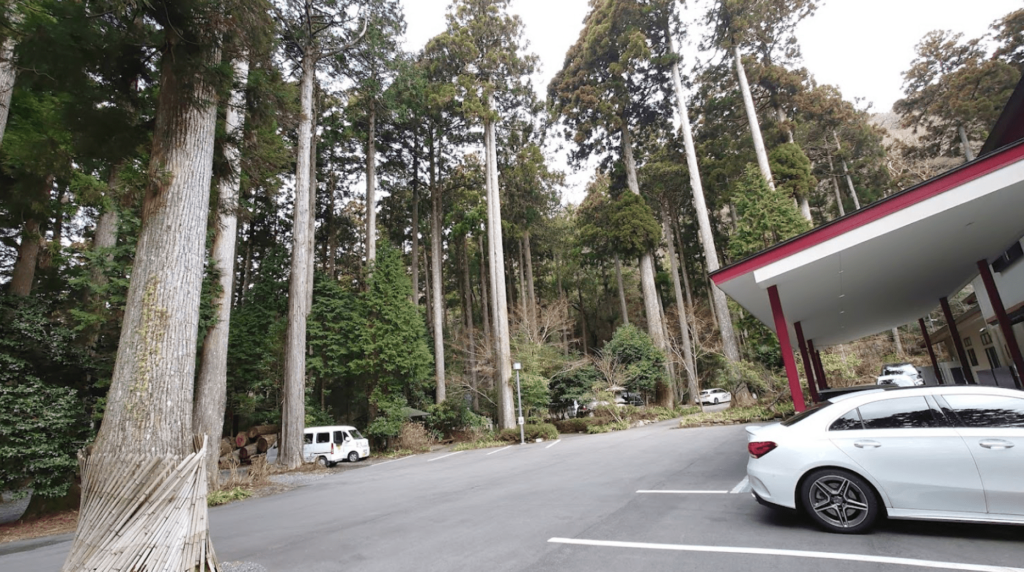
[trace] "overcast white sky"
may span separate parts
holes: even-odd
[[[802,49],[805,65],[820,83],[837,85],[847,99],[864,98],[863,106],[870,103],[875,111],[886,111],[901,97],[902,73],[914,56],[914,46],[927,31],[945,29],[964,33],[965,37],[977,37],[987,32],[990,24],[999,17],[1021,7],[1020,0],[824,0],[815,15],[801,23],[797,30],[797,37]],[[588,0],[512,0],[512,11],[523,19],[531,50],[541,58],[541,71],[534,79],[539,93],[544,93],[551,77],[561,68],[566,50],[577,40],[588,6]],[[403,0],[407,24],[406,47],[410,51],[422,48],[428,39],[442,32],[445,26],[444,13],[451,0]],[[581,185],[588,177],[581,174],[570,178],[565,194],[568,201],[577,202],[582,198]],[[705,10],[709,0],[692,1],[691,13],[698,15]]]

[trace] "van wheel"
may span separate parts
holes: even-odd
[[[317,466],[322,468],[326,468],[328,464],[326,458],[323,456],[318,456],[315,462]]]
[[[352,451],[348,454],[347,458],[350,463],[354,463],[359,461],[360,458],[358,452],[354,451]]]

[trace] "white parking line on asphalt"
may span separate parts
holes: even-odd
[[[636,494],[729,494],[730,491],[720,490],[722,491],[698,490],[637,490]]]
[[[545,447],[546,448],[550,448],[558,444],[561,440],[562,439],[558,439],[553,442]]]
[[[504,451],[512,447],[511,445],[485,454],[487,456]]]
[[[951,570],[959,570],[981,572],[1024,572],[1022,568],[914,559],[908,558],[811,551],[746,547],[710,546],[666,544],[559,538],[549,538],[548,543],[621,548],[630,548],[673,551],[764,555],[851,561],[933,568]]]
[[[748,476],[738,483],[729,493],[735,494],[749,492],[751,489]]]
[[[426,462],[431,462],[449,457],[455,455],[462,453],[464,451],[459,451],[457,452],[456,452],[445,455],[431,459],[430,459]]]

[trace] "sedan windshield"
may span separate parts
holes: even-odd
[[[830,401],[825,401],[809,408],[804,411],[793,416],[781,422],[781,425],[789,427],[823,410],[832,404]]]

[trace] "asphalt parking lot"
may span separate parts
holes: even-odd
[[[505,571],[680,570],[895,571],[915,569],[1024,571],[1024,527],[886,521],[868,535],[849,536],[821,533],[802,517],[761,507],[751,497],[745,484],[746,440],[742,425],[678,430],[672,421],[627,431],[598,435],[567,435],[558,441],[456,453],[444,452],[373,463],[331,475],[291,492],[211,509],[211,519],[217,552],[222,562],[252,562],[270,571],[309,571],[482,570]],[[0,571],[58,570],[69,547],[66,538],[44,544],[0,547]]]

